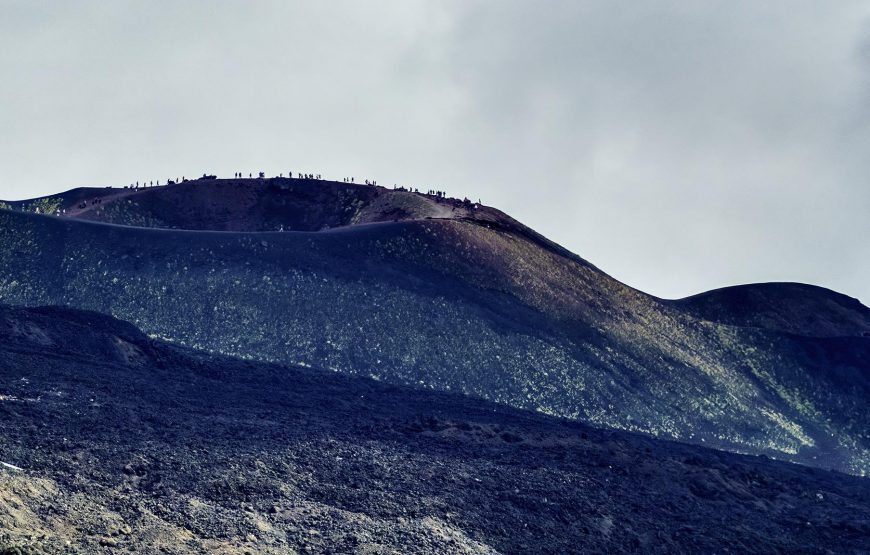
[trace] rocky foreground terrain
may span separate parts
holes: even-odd
[[[757,457],[732,454],[625,432],[595,429],[582,424],[455,394],[400,387],[320,369],[276,365],[205,353],[150,338],[129,324],[96,313],[56,308],[25,309],[0,306],[0,462],[0,553],[402,553],[867,553],[870,548],[870,480]]]
[[[132,322],[150,336],[200,350],[284,365],[305,365],[397,384],[461,393],[594,425],[791,461],[863,476],[870,471],[870,310],[855,299],[822,288],[799,284],[759,284],[722,289],[679,300],[661,300],[625,285],[494,208],[413,192],[316,180],[282,179],[224,180],[217,179],[144,189],[79,189],[40,199],[7,204],[0,212],[0,302],[20,306],[58,305],[98,311]]]

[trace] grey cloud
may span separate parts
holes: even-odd
[[[462,144],[457,150],[480,152],[487,163],[482,168],[497,184],[510,184],[506,192],[494,183],[487,195],[502,195],[507,207],[633,285],[672,297],[730,283],[773,279],[811,281],[867,298],[870,189],[865,186],[870,128],[866,115],[866,70],[855,57],[866,34],[867,9],[857,6],[783,3],[758,10],[754,4],[729,4],[644,3],[623,12],[602,3],[513,3],[497,12],[472,8],[450,38],[454,80],[465,85],[470,100],[460,119],[473,128],[471,144]]]

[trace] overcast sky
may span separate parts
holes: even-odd
[[[0,198],[26,198],[82,186],[124,185],[133,181],[212,173],[312,171],[337,180],[347,175],[424,188],[437,187],[502,209],[627,283],[658,296],[679,297],[726,285],[762,281],[799,281],[823,285],[870,302],[870,3],[844,1],[722,2],[438,1],[358,1],[46,2],[0,0]]]

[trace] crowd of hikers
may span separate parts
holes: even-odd
[[[405,187],[394,184],[392,188],[395,191],[407,192],[425,195],[439,200],[443,199],[452,205],[455,211],[460,205],[468,209],[477,210],[482,204],[479,198],[476,204],[466,197],[461,200],[448,197],[446,191],[434,189],[429,189],[422,193],[418,188]],[[161,186],[161,180],[154,180],[130,183],[123,188],[136,191],[150,187]],[[287,178],[301,180],[323,180],[321,174],[299,172],[295,174],[291,171],[287,171]],[[53,213],[57,215],[67,214],[67,209],[53,207],[48,209],[37,206],[27,209],[39,213]],[[96,197],[76,203],[76,209],[84,210],[91,206],[102,204],[102,197]],[[180,178],[166,179],[163,185],[173,185],[179,183],[189,182],[185,175]],[[193,181],[218,180],[217,175],[205,173],[200,177]],[[265,172],[258,172],[256,179],[253,173],[248,173],[248,179],[266,180]],[[365,185],[374,187],[378,185],[376,180],[364,179]],[[345,183],[355,183],[355,177],[346,177],[341,180]],[[243,172],[234,172],[234,179],[245,179]],[[284,178],[284,174],[280,173],[277,178]],[[0,208],[9,208],[1,203]]]
[[[423,193],[417,188],[398,186],[394,184],[392,190],[423,194],[440,199],[459,201],[448,197],[445,191],[434,189],[427,190]],[[287,171],[287,179],[310,180],[323,180],[322,175],[318,173],[309,173],[297,172],[294,177],[293,171]],[[136,182],[124,187],[135,190],[162,185],[160,179],[150,181]],[[163,185],[172,185],[189,181],[185,175],[180,178],[166,179]],[[247,179],[256,179],[261,180],[266,179],[265,172],[260,171],[255,177],[253,172],[248,173]],[[211,174],[204,174],[195,181],[208,180],[216,180],[218,176]],[[364,183],[369,186],[378,186],[377,180],[364,179]],[[245,179],[243,172],[234,172],[234,179]],[[342,178],[343,183],[355,183],[355,177]],[[463,198],[462,204],[468,206],[474,205],[468,198]],[[284,178],[284,173],[278,173],[278,178]],[[87,205],[79,205],[79,208],[85,208]],[[476,205],[480,205],[479,199]]]

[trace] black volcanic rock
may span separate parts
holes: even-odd
[[[20,305],[65,305],[112,314],[135,323],[147,333],[198,349],[286,364],[298,363],[418,387],[468,393],[506,404],[591,423],[862,474],[870,471],[870,412],[868,406],[870,343],[867,307],[827,290],[789,284],[745,287],[672,302],[658,299],[626,286],[496,210],[405,192],[327,182],[287,180],[216,181],[105,195],[83,213],[54,218],[9,211],[0,211],[0,301]],[[206,231],[141,228],[79,221],[86,217],[126,224],[195,227]],[[214,229],[266,230],[276,223],[300,229],[329,229],[317,232],[220,232]],[[180,204],[187,194],[192,199],[189,207],[168,208],[168,198]]]
[[[5,553],[407,553],[773,553],[864,553],[870,539],[870,483],[866,479],[754,457],[733,454],[616,431],[608,431],[463,396],[403,387],[320,370],[279,366],[202,353],[149,338],[128,324],[94,313],[53,308],[23,309],[0,306],[0,471],[0,552]]]

